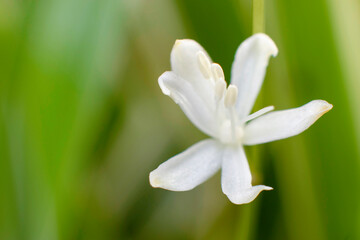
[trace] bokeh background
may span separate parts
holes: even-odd
[[[158,76],[170,68],[169,55],[175,39],[188,38],[195,39],[205,47],[214,61],[221,64],[228,80],[235,51],[239,44],[252,34],[252,6],[249,0],[0,0],[0,239],[8,240],[133,239],[318,239],[360,239],[360,93],[360,0],[266,0],[266,32],[278,44],[279,56],[270,60],[265,82],[254,110],[270,105],[283,109],[300,106],[314,99],[324,99],[333,104],[334,108],[303,134],[286,140],[246,148],[255,182],[274,187],[273,191],[261,193],[255,201],[246,205],[233,205],[221,191],[220,173],[190,192],[174,192],[150,188],[147,175],[162,162],[200,140],[206,137],[195,128],[172,100],[162,94],[157,83]]]

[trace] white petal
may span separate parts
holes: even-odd
[[[245,40],[239,47],[236,53],[234,63],[233,61],[231,76],[231,84],[238,86],[239,94],[237,101],[236,108],[239,113],[239,117],[242,118],[246,117],[250,112],[255,102],[257,96],[261,88],[270,56],[277,56],[278,50],[275,44],[270,37],[262,33],[258,33]]]
[[[247,145],[251,145],[269,142],[293,136],[299,134],[308,128],[318,119],[332,108],[332,105],[323,100],[314,100],[298,108],[280,111],[277,111],[266,114],[252,121],[245,126],[243,143]]]
[[[174,191],[185,191],[190,190],[202,183],[212,176],[220,169],[223,151],[222,145],[218,142],[209,138],[208,140],[204,140],[192,146],[183,152],[171,158],[167,161],[163,163],[156,169],[150,173],[149,179],[152,186]]]
[[[238,204],[243,204],[248,203],[254,200],[261,191],[266,190],[272,190],[272,188],[264,185],[252,186],[251,182],[252,178],[249,166],[242,146],[237,147],[228,147],[224,152],[222,166],[222,188],[223,192],[227,195],[231,202]]]
[[[199,78],[204,78],[199,66],[198,57],[198,52],[202,52],[212,63],[209,56],[205,50],[200,44],[193,40],[189,39],[184,39],[182,40],[176,40],[171,53],[171,66],[173,71],[180,76],[185,79],[191,81],[198,81]]]
[[[217,125],[215,115],[215,106],[211,105],[207,102],[197,93],[192,84],[184,80],[173,72],[164,72],[159,78],[159,84],[164,94],[169,96],[178,104],[189,119],[195,126],[205,133],[211,136],[215,136],[217,132]]]
[[[187,39],[177,40],[175,43],[171,53],[171,63],[172,71],[186,81],[187,81],[193,86],[196,91],[205,101],[214,103],[214,89],[213,83],[210,79],[206,79],[202,72],[199,62],[198,55],[199,52],[202,52],[204,57],[208,57],[209,63],[213,63],[210,58],[204,49],[200,44],[193,40]],[[211,72],[211,68],[207,70]]]

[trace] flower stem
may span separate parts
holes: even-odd
[[[265,6],[264,0],[253,0],[253,34],[261,32],[265,32],[265,20],[264,22],[265,17],[264,4]]]

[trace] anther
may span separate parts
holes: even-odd
[[[222,99],[223,96],[226,89],[226,82],[222,80],[218,80],[220,81],[216,81],[215,86],[215,98],[216,102],[217,102]]]
[[[222,68],[219,64],[215,63],[212,63],[211,66],[211,70],[213,75],[215,79],[215,81],[220,80],[225,80],[224,73]]]
[[[231,84],[230,84],[226,91],[225,95],[224,102],[225,107],[230,108],[234,106],[236,102],[238,93],[238,90],[236,86]]]
[[[204,52],[200,51],[198,51],[197,54],[197,58],[199,66],[200,69],[203,75],[206,79],[208,79],[212,76],[211,69],[211,64],[209,59]]]

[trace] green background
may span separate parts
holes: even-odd
[[[270,105],[280,109],[297,107],[315,99],[325,99],[335,107],[303,134],[284,140],[246,148],[255,184],[260,183],[274,187],[273,191],[261,193],[255,201],[246,205],[233,205],[221,191],[220,173],[190,192],[174,192],[150,188],[148,174],[165,160],[206,137],[195,128],[171,99],[161,93],[156,80],[161,73],[170,69],[169,55],[175,39],[188,38],[195,39],[204,46],[214,61],[221,64],[228,81],[235,50],[242,41],[251,35],[252,23],[252,6],[250,0],[34,0],[0,0],[0,240],[141,239],[360,239],[360,93],[360,1],[356,0],[266,0],[266,33],[276,42],[280,54],[270,61],[265,81],[254,110]]]

